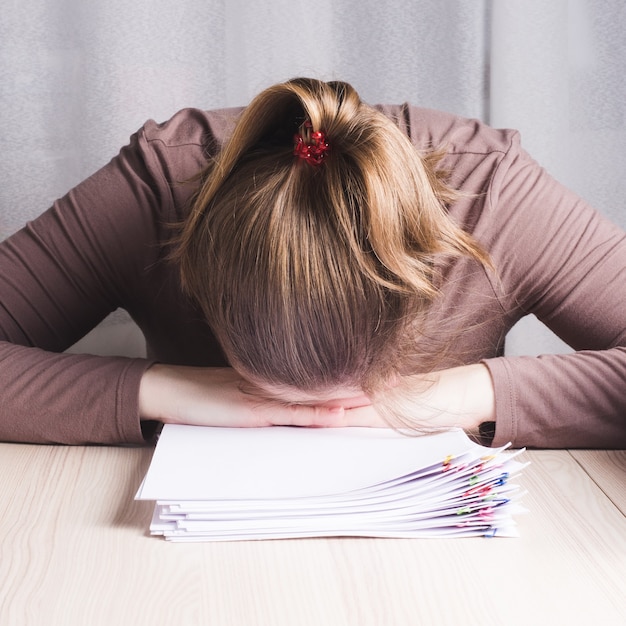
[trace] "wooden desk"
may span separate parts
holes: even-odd
[[[105,626],[148,625],[204,626],[467,625],[626,625],[626,452],[596,451],[535,451],[524,453],[532,462],[519,481],[529,491],[523,500],[531,513],[518,518],[522,536],[518,539],[384,540],[374,539],[314,539],[232,543],[172,544],[146,534],[153,505],[132,500],[151,458],[152,449],[89,447],[58,447],[0,444],[0,623],[4,626]]]

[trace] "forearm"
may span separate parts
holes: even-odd
[[[142,420],[154,420],[166,423],[195,424],[230,425],[226,422],[220,424],[233,410],[236,401],[237,385],[242,379],[230,368],[207,368],[159,364],[155,364],[143,374],[139,388],[139,413]]]
[[[431,373],[405,376],[396,384],[378,396],[375,403],[378,411],[393,425],[404,425],[424,430],[457,427],[469,432],[476,432],[482,423],[495,421],[495,396],[492,378],[486,366],[482,364],[472,364]]]
[[[197,367],[161,364],[155,364],[143,374],[139,389],[139,413],[143,420],[155,420],[165,423],[230,427],[243,426],[260,426],[271,425],[271,413],[269,419],[265,417],[262,409],[268,405],[267,401],[253,393],[245,393],[246,383],[233,368],[207,367]]]

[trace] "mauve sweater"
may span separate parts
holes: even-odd
[[[164,124],[146,123],[111,162],[57,201],[48,211],[0,244],[0,441],[79,443],[142,443],[152,430],[138,416],[138,388],[142,373],[154,362],[222,367],[227,364],[199,310],[181,292],[176,267],[167,259],[170,225],[184,216],[197,183],[193,180],[231,131],[239,110],[203,111],[187,108]],[[451,171],[451,183],[464,193],[449,211],[489,252],[497,272],[491,272],[464,258],[442,267],[441,295],[429,313],[429,327],[453,343],[443,367],[483,361],[491,371],[496,393],[495,445],[550,447],[626,447],[626,239],[622,231],[553,179],[522,150],[517,132],[492,129],[477,121],[407,105],[380,107],[420,149],[443,146],[447,153],[443,165]],[[62,353],[116,308],[126,309],[146,336],[149,356],[147,360]],[[532,312],[576,351],[570,354],[535,357],[504,357],[504,336],[517,320]]]

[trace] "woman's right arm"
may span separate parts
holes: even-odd
[[[138,390],[141,378],[151,363],[145,360],[62,353],[115,309],[124,305],[135,276],[150,261],[145,252],[156,250],[154,223],[159,193],[145,163],[142,137],[139,133],[109,164],[57,201],[48,211],[0,244],[0,440],[51,443],[138,443],[144,441],[138,410]]]

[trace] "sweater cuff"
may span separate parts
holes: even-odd
[[[116,424],[120,441],[129,444],[144,444],[152,440],[159,423],[151,421],[142,422],[139,413],[139,388],[143,373],[153,365],[154,360],[138,359],[128,359],[128,365],[119,377],[116,398]]]
[[[488,369],[492,378],[495,394],[495,410],[496,414],[495,433],[491,446],[500,447],[509,443],[515,444],[518,429],[516,388],[506,357],[498,357],[481,361]]]

